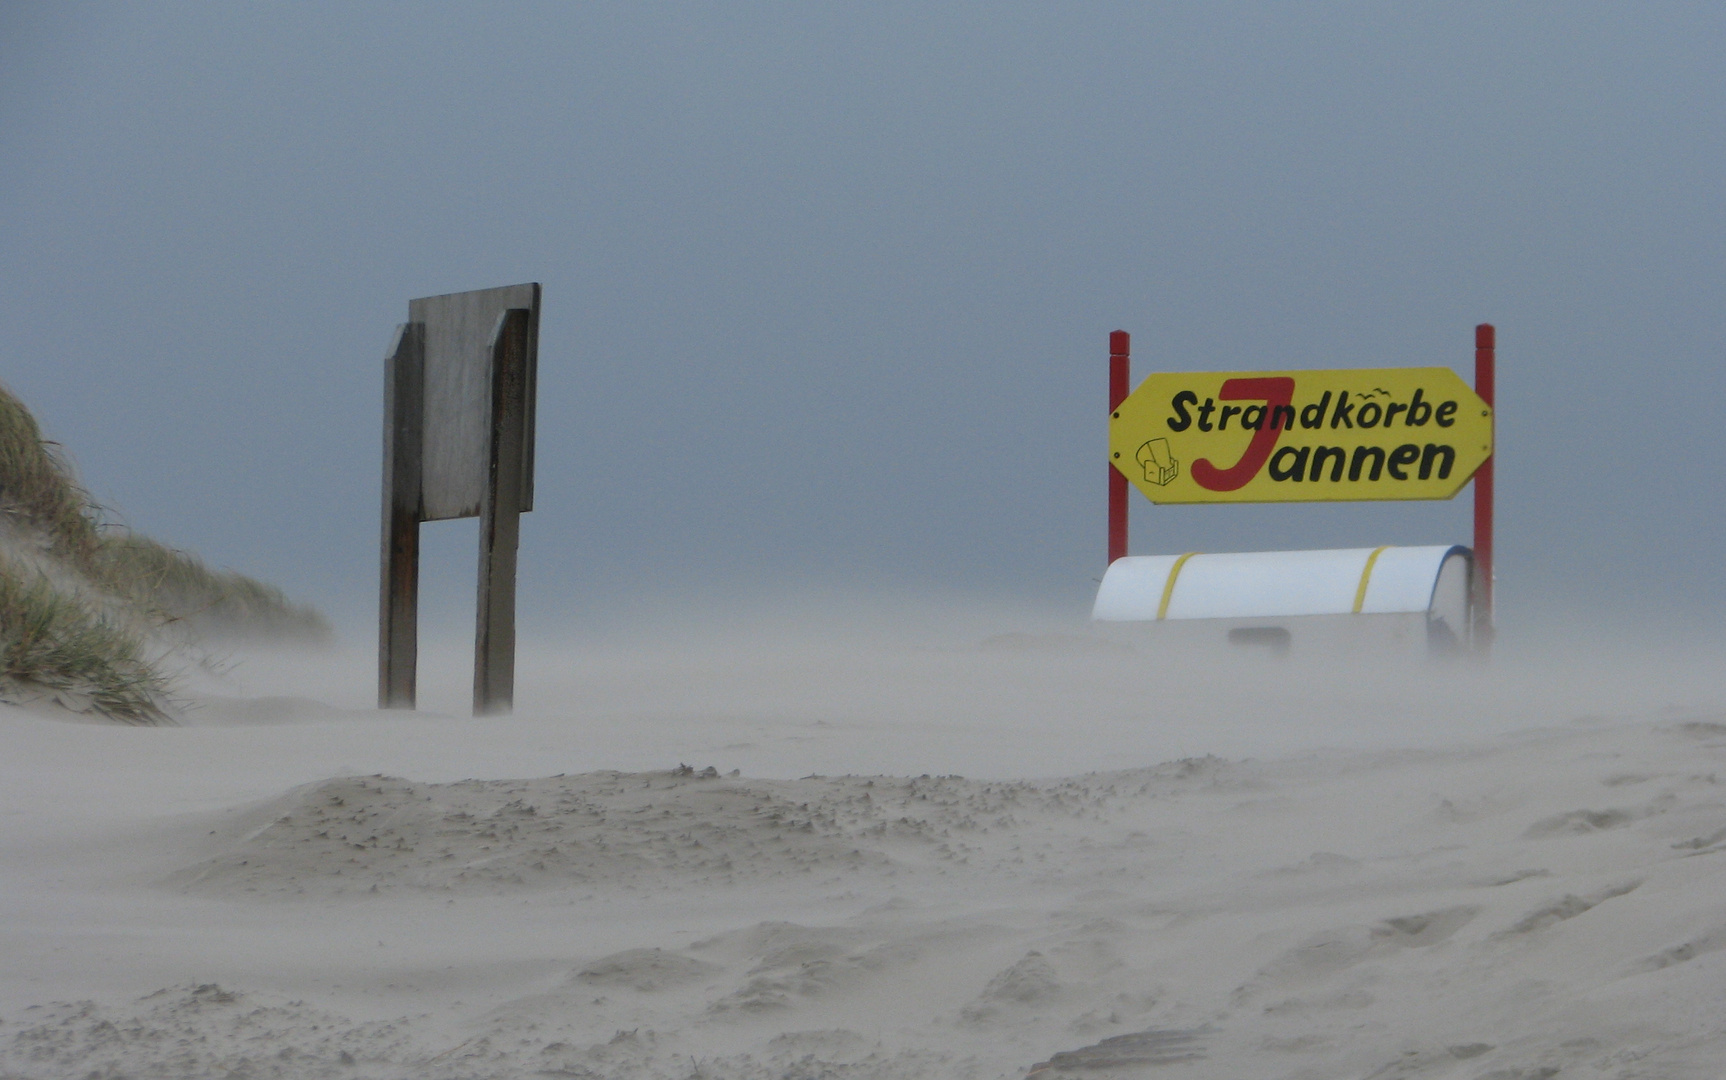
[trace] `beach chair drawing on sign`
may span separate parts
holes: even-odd
[[[1168,440],[1163,438],[1148,440],[1138,448],[1135,457],[1143,470],[1146,482],[1160,486],[1166,485],[1179,475],[1178,463],[1173,456]]]

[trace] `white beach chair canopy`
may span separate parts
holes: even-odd
[[[1463,546],[1422,546],[1124,557],[1110,565],[1098,590],[1092,619],[1107,621],[1264,618],[1313,615],[1429,614],[1459,628],[1465,624],[1471,551]]]

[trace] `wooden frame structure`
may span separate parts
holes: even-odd
[[[408,321],[398,327],[385,367],[382,520],[378,664],[380,709],[416,707],[419,528],[422,521],[478,516],[480,529],[473,696],[474,715],[506,713],[513,707],[515,636],[515,584],[520,514],[532,509],[535,402],[540,285],[528,284],[411,300]]]

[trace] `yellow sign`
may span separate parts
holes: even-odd
[[[1447,499],[1453,497],[1493,452],[1493,411],[1448,367],[1212,373],[1164,373],[1151,375],[1111,414],[1110,461],[1154,503],[1264,502]]]

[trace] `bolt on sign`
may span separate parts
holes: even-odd
[[[1448,367],[1417,368],[1153,374],[1115,408],[1110,421],[1110,463],[1155,504],[1450,499],[1493,454],[1493,409]]]

